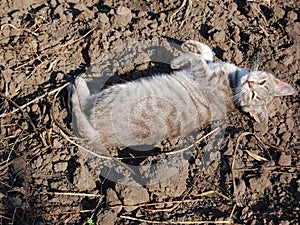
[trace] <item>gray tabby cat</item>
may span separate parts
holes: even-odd
[[[232,106],[237,107],[247,113],[259,123],[267,125],[268,117],[266,107],[275,96],[291,95],[295,93],[294,89],[288,84],[276,78],[271,73],[260,71],[246,71],[230,63],[218,62],[213,62],[213,54],[211,49],[206,45],[196,41],[190,40],[181,45],[184,54],[174,59],[171,63],[171,69],[179,69],[170,74],[159,74],[150,78],[141,79],[123,84],[117,84],[94,95],[91,95],[86,83],[82,78],[77,78],[72,88],[72,95],[71,100],[74,131],[94,151],[98,153],[107,153],[106,149],[114,148],[121,149],[127,146],[152,145],[158,144],[162,141],[167,139],[172,140],[189,135],[194,130],[208,123],[213,119],[221,119],[224,115],[221,105],[231,110]]]

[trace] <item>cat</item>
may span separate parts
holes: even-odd
[[[270,73],[262,71],[247,71],[231,63],[213,61],[213,52],[207,45],[193,40],[189,40],[183,43],[181,47],[183,54],[172,60],[171,67],[174,71],[170,74],[158,74],[149,78],[143,78],[123,84],[116,84],[96,94],[91,95],[88,87],[83,78],[78,77],[70,87],[71,95],[72,120],[75,134],[81,138],[91,150],[99,154],[103,153],[108,154],[108,149],[116,148],[120,149],[130,146],[146,146],[157,145],[162,141],[168,139],[173,140],[186,136],[199,127],[208,123],[213,119],[220,119],[224,117],[224,106],[228,111],[235,107],[246,113],[259,123],[267,125],[268,117],[266,108],[275,96],[293,95],[295,91],[290,85],[276,78]]]

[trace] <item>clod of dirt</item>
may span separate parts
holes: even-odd
[[[120,6],[120,7],[117,8],[116,13],[112,18],[112,24],[117,27],[123,27],[127,25],[131,22],[132,18],[132,14],[130,9],[125,7]]]
[[[94,178],[87,168],[85,166],[81,166],[83,167],[78,168],[75,173],[74,178],[73,184],[80,190],[82,191],[86,191],[95,189],[96,187],[95,179]]]
[[[96,224],[114,225],[118,215],[118,213],[113,210],[106,210],[103,212],[98,213],[96,217],[97,217],[97,222]]]
[[[61,162],[54,164],[54,171],[57,172],[62,172],[66,171],[67,167],[68,167],[68,163],[66,162]]]
[[[279,162],[279,165],[283,166],[287,166],[291,165],[291,159],[292,161],[291,155],[286,154],[282,154],[279,159],[278,164]]]
[[[106,193],[106,201],[110,207],[111,206],[121,205],[121,202],[118,197],[116,191],[111,188],[109,188]]]
[[[82,18],[87,19],[92,19],[94,16],[94,12],[90,10],[89,9],[84,3],[77,3],[74,7],[74,9],[76,9],[80,11],[81,12],[79,16]]]
[[[175,159],[170,161],[168,164],[162,164],[157,167],[155,173],[144,173],[144,176],[149,176],[149,185],[146,186],[148,190],[151,194],[156,196],[156,198],[160,201],[170,197],[177,197],[181,195],[185,191],[186,187],[186,178],[188,175],[188,163],[183,163]]]
[[[104,26],[108,24],[109,24],[109,19],[107,15],[103,13],[99,13],[101,14],[98,14],[97,21],[103,26],[104,24]]]
[[[119,193],[120,200],[121,198],[122,200],[124,205],[128,206],[132,206],[147,202],[149,201],[149,195],[146,189],[137,183],[133,181],[126,184],[117,183],[115,188],[117,193]],[[138,207],[125,207],[127,208],[125,209],[130,211],[135,209]]]
[[[219,42],[224,42],[226,34],[224,30],[222,30],[220,31],[215,33],[213,36],[214,41]]]
[[[272,184],[270,180],[268,178],[264,177],[259,177],[261,178],[253,178],[249,180],[250,186],[252,192],[255,192],[263,194],[266,193],[266,189],[272,190]]]

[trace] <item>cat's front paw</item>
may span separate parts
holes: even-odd
[[[197,41],[191,40],[187,40],[189,41],[185,41],[181,46],[182,51],[184,52],[191,53],[191,52],[194,53],[199,54],[204,60],[209,61],[213,61],[213,53],[209,46],[208,46],[205,44]]]

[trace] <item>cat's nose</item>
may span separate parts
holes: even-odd
[[[247,81],[248,84],[250,88],[253,88],[254,84],[254,82],[252,81]]]
[[[248,80],[247,82],[249,86],[249,89],[250,87],[253,91],[254,90],[257,88],[257,84],[253,81]]]

